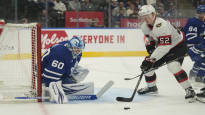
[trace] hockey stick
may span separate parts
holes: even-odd
[[[106,83],[96,95],[72,95],[68,96],[68,100],[70,101],[74,101],[87,100],[96,100],[100,98],[105,92],[111,88],[114,83],[113,81],[110,81]],[[4,96],[0,95],[0,100],[10,99],[10,100],[14,99],[12,100],[18,99],[25,100],[29,99],[27,100],[38,99],[50,99],[50,97],[20,97]]]
[[[110,81],[106,83],[102,89],[95,95],[83,95],[72,97],[73,96],[69,97],[68,96],[69,101],[80,100],[96,100],[100,98],[105,92],[111,88],[114,83],[111,79]]]
[[[144,74],[145,74],[149,72],[157,69],[161,67],[170,63],[179,59],[184,58],[184,56],[177,58],[166,63],[164,63],[158,67],[154,68],[152,68],[149,70],[144,72]],[[124,80],[130,80],[140,77],[140,75],[137,75],[137,76],[130,78],[124,78]]]
[[[185,58],[183,57],[185,56],[181,57],[175,59],[163,64],[160,66],[156,68],[153,68],[147,71],[143,72],[139,75],[133,78],[133,79],[139,76],[139,78],[134,90],[132,96],[129,98],[121,97],[117,97],[116,100],[118,101],[127,102],[131,102],[134,98],[136,92],[142,79],[144,73],[146,73],[159,68],[160,67],[161,67],[167,64],[177,60],[181,58]]]
[[[133,100],[137,90],[142,79],[144,73],[143,71],[140,75],[139,79],[136,85],[131,97],[130,98],[122,97],[117,97],[116,100],[118,101],[127,102],[131,102]]]

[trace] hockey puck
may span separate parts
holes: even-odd
[[[124,110],[126,110],[130,109],[130,107],[124,107]]]

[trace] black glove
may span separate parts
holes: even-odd
[[[152,59],[148,57],[146,57],[142,63],[140,67],[142,71],[147,71],[152,68],[155,62],[155,59]]]
[[[153,41],[151,41],[149,45],[146,45],[146,49],[150,56],[154,51],[155,49],[155,42]]]

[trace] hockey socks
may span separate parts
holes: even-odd
[[[158,92],[158,88],[156,86],[156,74],[155,73],[151,76],[145,75],[145,80],[147,84],[147,87],[143,88],[142,88],[137,91],[139,95],[150,94],[157,94]]]
[[[179,71],[179,72],[174,74],[175,77],[178,82],[181,86],[183,88],[184,88],[186,93],[185,98],[189,103],[193,102],[195,99],[195,94],[196,96],[195,92],[192,87],[188,80],[188,77],[185,71],[183,70]]]

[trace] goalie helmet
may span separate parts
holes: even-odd
[[[75,57],[82,53],[82,51],[85,47],[85,45],[83,41],[80,37],[74,36],[73,38],[68,41],[69,48],[70,52],[71,50],[72,52],[73,57]]]
[[[205,13],[205,5],[199,5],[196,10],[198,14],[203,13]]]
[[[138,14],[140,15],[138,16],[144,16],[152,13],[156,13],[155,8],[151,5],[143,5],[139,10]]]

